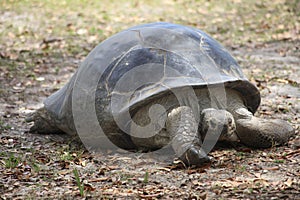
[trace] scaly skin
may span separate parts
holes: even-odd
[[[148,111],[151,106],[155,104],[161,104],[166,108],[168,115],[165,127],[155,136],[151,138],[133,138],[132,140],[136,146],[145,149],[150,148],[155,146],[159,148],[171,142],[176,155],[188,166],[194,165],[199,166],[209,161],[206,154],[201,148],[202,144],[202,140],[206,137],[208,133],[212,135],[208,135],[208,139],[214,134],[220,134],[219,140],[235,141],[239,141],[250,147],[261,148],[268,148],[275,144],[283,144],[288,141],[289,137],[295,133],[293,127],[283,120],[268,120],[255,117],[246,107],[243,100],[237,92],[230,89],[226,89],[227,105],[226,110],[216,107],[211,109],[209,94],[206,89],[196,89],[195,92],[198,98],[199,108],[199,113],[193,113],[191,108],[186,105],[179,105],[176,102],[176,97],[172,95],[162,97],[139,109],[133,117],[134,122],[142,126],[146,126],[149,122]],[[200,120],[199,125],[197,122],[197,115]]]
[[[209,93],[207,89],[194,89],[198,100],[189,100],[189,95],[181,95],[186,98],[183,105],[179,105],[175,95],[171,94],[155,99],[150,103],[139,108],[133,112],[133,121],[139,126],[143,127],[147,125],[152,121],[152,125],[157,132],[156,135],[149,137],[146,135],[142,138],[138,137],[131,137],[131,139],[137,149],[146,151],[159,149],[165,146],[171,142],[171,144],[177,156],[188,166],[194,165],[199,166],[209,161],[207,153],[202,150],[202,140],[208,136],[209,138],[213,134],[220,132],[220,140],[239,141],[250,147],[261,148],[267,148],[278,144],[280,145],[286,143],[291,135],[295,133],[293,127],[283,120],[273,119],[268,120],[255,117],[246,107],[242,98],[239,93],[231,89],[226,89],[227,107],[218,107],[216,104],[213,108],[210,101]],[[32,132],[47,133],[51,133],[64,132],[58,127],[64,127],[55,123],[55,120],[43,107],[34,114],[29,117],[26,121],[34,121],[34,125],[31,129]],[[148,114],[149,108],[156,104],[161,104],[166,110],[166,116],[159,112],[157,117],[150,118]],[[134,129],[132,125],[131,133],[133,133],[143,129]],[[165,116],[166,120],[162,121]],[[195,109],[198,113],[194,113]],[[146,132],[141,134],[147,134]]]
[[[171,143],[174,150],[177,156],[188,166],[196,165],[197,166],[203,165],[205,163],[210,162],[206,152],[201,148],[202,144],[200,137],[198,133],[198,124],[195,119],[193,112],[191,108],[186,106],[180,106],[180,107],[172,109],[172,111],[168,114],[168,118],[166,124],[166,129],[170,134],[172,139]]]
[[[278,145],[282,145],[288,141],[291,136],[295,134],[295,130],[290,124],[283,120],[277,119],[264,119],[256,117],[248,110],[244,104],[243,100],[238,93],[232,90],[227,90],[227,100],[228,104],[227,109],[233,116],[235,120],[236,126],[236,131],[241,143],[242,143],[250,147],[259,148],[268,148],[272,146]]]
[[[34,125],[30,128],[30,132],[36,132],[44,134],[45,133],[62,133],[63,131],[57,127],[57,124],[55,123],[55,119],[52,118],[47,110],[43,107],[30,115],[25,119],[27,123],[28,122],[34,122]]]

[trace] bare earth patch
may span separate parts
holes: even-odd
[[[296,4],[279,1],[248,3],[236,0],[227,5],[220,5],[213,1],[161,1],[161,3],[144,1],[107,1],[104,7],[95,2],[75,1],[31,1],[5,1],[0,3],[0,162],[0,199],[7,199],[171,199],[300,199],[300,69],[300,17],[294,9],[299,1],[288,1]],[[93,154],[86,151],[82,145],[65,135],[40,135],[28,133],[30,125],[24,122],[26,115],[42,106],[42,101],[59,88],[71,77],[78,65],[91,49],[103,39],[120,30],[136,24],[159,20],[176,22],[201,28],[211,34],[228,48],[239,62],[250,81],[257,85],[262,94],[262,103],[256,115],[268,118],[279,118],[289,121],[296,130],[296,134],[287,145],[263,150],[257,150],[231,144],[218,146],[211,154],[214,159],[211,165],[196,169],[185,169],[175,159],[166,164],[155,159],[155,154],[137,154],[129,155],[122,151],[114,154]]]

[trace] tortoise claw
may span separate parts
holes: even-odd
[[[191,166],[195,166],[199,167],[204,165],[210,162],[210,160],[206,154],[201,148],[194,145],[193,145],[179,158],[186,164],[184,165]]]

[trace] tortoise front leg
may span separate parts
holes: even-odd
[[[177,156],[188,166],[197,165],[195,166],[200,166],[210,161],[207,155],[201,147],[202,143],[199,137],[198,130],[198,124],[195,119],[194,115],[191,108],[186,106],[183,106],[172,109],[168,114],[166,124],[166,128],[172,139],[171,144]]]
[[[249,146],[257,148],[267,148],[276,145],[281,145],[287,142],[290,136],[292,136],[295,132],[294,128],[291,125],[284,121],[279,119],[264,119],[253,116],[251,112],[250,112],[245,108],[239,108],[234,111],[236,120],[237,132],[238,137],[240,138],[241,142]]]

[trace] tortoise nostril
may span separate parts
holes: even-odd
[[[215,129],[217,124],[217,123],[212,120],[208,120],[210,121],[208,123],[211,128]]]

